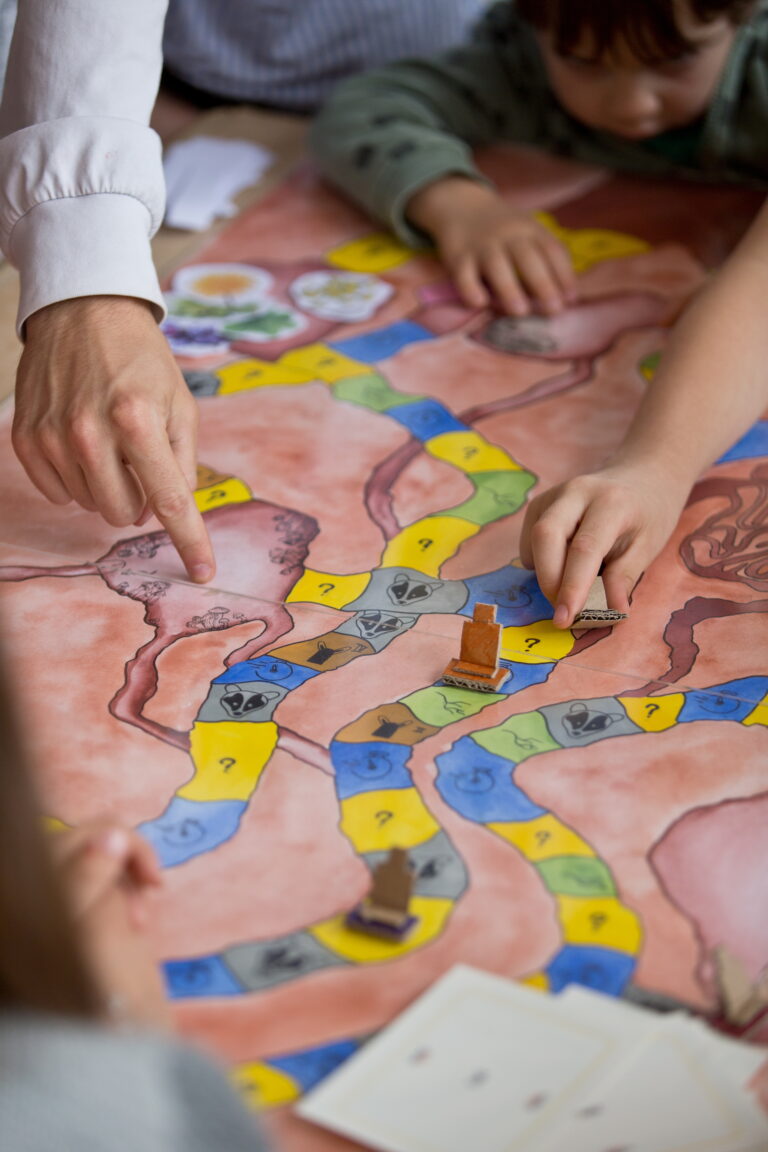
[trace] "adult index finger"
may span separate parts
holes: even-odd
[[[171,446],[165,428],[159,431],[146,429],[143,439],[126,442],[123,447],[124,454],[135,471],[152,512],[163,525],[177,550],[191,580],[203,584],[211,579],[216,568],[211,543],[201,515],[195,503],[193,495]]]

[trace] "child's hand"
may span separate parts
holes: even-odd
[[[110,823],[94,822],[73,830],[52,834],[52,849],[87,962],[104,1000],[106,1012],[117,1020],[158,1027],[167,1025],[168,1013],[163,989],[148,931],[150,892],[161,884],[159,865],[151,848],[137,833]]]
[[[555,607],[554,624],[566,629],[583,607],[592,582],[601,571],[609,608],[623,612],[629,611],[628,597],[643,572],[659,552],[676,525],[687,498],[688,488],[648,464],[644,466],[613,465],[595,473],[581,476],[546,491],[531,501],[527,511],[520,544],[522,562],[535,570],[542,590]]]
[[[130,298],[93,296],[61,301],[35,312],[26,322],[27,341],[18,367],[13,432],[13,448],[34,485],[53,503],[63,505],[73,499],[84,508],[97,511],[113,526],[143,525],[152,513],[160,520],[177,549],[191,579],[203,582],[213,576],[214,560],[206,528],[194,499],[198,410],[147,302]]]
[[[409,201],[407,215],[413,223],[431,236],[465,303],[471,307],[485,307],[494,298],[505,312],[517,316],[529,314],[533,301],[546,313],[555,314],[576,298],[576,280],[568,251],[550,232],[531,216],[515,212],[491,189],[464,177],[447,177],[419,190]]]

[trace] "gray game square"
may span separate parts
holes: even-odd
[[[274,682],[260,681],[244,681],[243,684],[225,683],[212,684],[208,696],[197,714],[197,721],[211,722],[233,721],[259,723],[270,719],[279,703],[288,694],[288,689]]]
[[[361,610],[335,630],[339,632],[367,640],[377,652],[383,650],[392,640],[412,627],[418,619],[418,615],[390,611],[386,609],[371,608]]]
[[[373,571],[369,584],[361,596],[346,606],[349,610],[368,609],[381,609],[387,611],[405,611],[416,614],[431,613],[456,613],[465,604],[468,597],[468,590],[463,581],[446,581],[428,577],[416,570],[405,567],[394,567]]]
[[[408,856],[414,875],[414,895],[450,899],[457,899],[465,892],[468,882],[468,873],[462,858],[446,833],[441,830],[427,841],[408,849]],[[363,854],[361,857],[372,870],[387,858],[388,852],[382,851]]]
[[[326,948],[307,932],[297,932],[270,940],[237,945],[225,950],[221,958],[250,992],[260,990],[302,977],[314,971],[347,963],[344,959]]]
[[[642,729],[630,720],[625,710],[614,697],[602,697],[585,700],[578,700],[545,706],[539,709],[553,738],[564,747],[581,747],[607,738],[642,733]]]

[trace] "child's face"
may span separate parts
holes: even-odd
[[[558,55],[547,33],[537,33],[552,88],[559,101],[572,116],[591,128],[630,140],[644,139],[692,122],[704,113],[712,98],[737,30],[725,17],[705,24],[697,21],[686,11],[681,11],[677,26],[693,44],[693,51],[675,59],[662,59],[649,63],[640,62],[624,41],[618,39],[609,53],[598,59],[593,59],[588,38],[584,37],[571,54]]]

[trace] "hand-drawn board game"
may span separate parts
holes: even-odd
[[[51,508],[30,486],[12,455],[6,411],[0,472],[4,500],[0,584],[6,646],[50,815],[70,824],[105,811],[142,829],[166,868],[160,947],[181,1030],[217,1051],[290,1149],[339,1149],[345,1142],[314,1130],[282,1109],[459,960],[554,991],[574,982],[615,995],[676,997],[718,1015],[711,950],[724,942],[755,977],[768,955],[768,630],[768,421],[759,422],[697,485],[672,541],[635,589],[631,618],[615,630],[557,631],[536,580],[516,559],[528,494],[601,462],[620,438],[678,313],[746,227],[759,197],[740,190],[635,182],[508,149],[486,154],[483,165],[519,207],[536,210],[568,247],[581,277],[582,299],[563,316],[507,322],[461,306],[436,259],[394,243],[306,171],[237,220],[171,281],[166,332],[201,408],[199,499],[217,552],[218,572],[212,587],[190,586],[163,532],[112,529],[81,510]],[[353,933],[343,920],[368,889],[371,870],[393,845],[407,848],[415,871],[415,931],[400,944]],[[498,694],[475,693],[438,682],[477,603],[495,603],[508,679]]]

